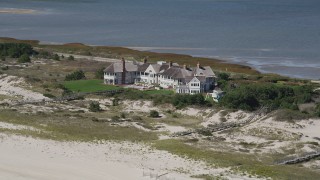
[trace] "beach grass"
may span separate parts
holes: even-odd
[[[169,152],[177,155],[195,160],[200,160],[205,162],[210,165],[214,166],[230,168],[235,171],[242,172],[246,172],[257,177],[271,177],[272,179],[285,180],[309,179],[314,180],[318,179],[320,173],[311,170],[297,165],[292,165],[288,166],[284,165],[275,165],[268,160],[265,160],[266,157],[259,155],[240,153],[213,151],[215,150],[204,149],[197,147],[185,144],[181,141],[177,140],[159,140],[152,145],[159,150],[165,150]]]
[[[93,122],[91,114],[85,115],[81,115],[77,112],[69,113],[71,112],[58,112],[46,114],[45,113],[27,114],[22,114],[15,111],[9,110],[3,110],[0,114],[0,121],[19,125],[23,125],[32,127],[37,129],[39,131],[12,129],[0,129],[1,132],[10,132],[16,134],[37,137],[37,138],[50,139],[60,141],[78,141],[87,142],[97,140],[104,140],[142,142],[148,142],[159,139],[155,133],[142,131],[134,127],[125,126],[121,127],[121,126],[112,125],[112,123],[104,122]],[[110,114],[104,113],[108,116],[113,116]]]
[[[122,88],[113,85],[109,85],[103,84],[103,80],[95,79],[91,79],[89,80],[81,80],[69,81],[65,81],[63,84],[66,88],[74,92],[94,92],[108,90],[117,90]]]

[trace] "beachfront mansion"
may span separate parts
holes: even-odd
[[[185,93],[192,94],[208,92],[213,90],[215,81],[215,74],[209,66],[202,66],[198,63],[196,67],[192,68],[184,65],[182,67],[175,63],[170,62],[160,61],[154,64],[148,63],[146,59],[142,62],[130,61],[125,61],[123,58],[121,62],[113,63],[104,70],[104,84],[111,84],[115,85],[119,84],[141,84],[159,86],[163,88],[175,89],[176,93]]]

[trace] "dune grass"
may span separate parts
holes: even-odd
[[[93,79],[89,80],[81,80],[69,81],[65,81],[63,84],[66,88],[74,92],[94,92],[108,90],[114,90],[121,89],[121,88],[116,86],[103,84],[103,80],[96,79]]]
[[[185,144],[181,141],[177,140],[163,140],[154,142],[154,147],[161,150],[165,150],[171,153],[176,154],[180,156],[190,158],[196,160],[201,160],[211,165],[221,167],[229,167],[233,170],[241,172],[247,172],[258,177],[270,177],[273,179],[281,180],[285,180],[289,179],[291,180],[306,179],[313,180],[319,179],[320,173],[308,169],[297,165],[275,165],[269,161],[265,160],[264,161],[264,157],[259,157],[255,155],[242,153],[222,152],[212,151],[214,150],[203,149],[193,146]]]

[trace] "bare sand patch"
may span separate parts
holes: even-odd
[[[96,180],[105,179],[116,180],[129,179],[133,180],[150,179],[150,175],[159,175],[167,173],[167,179],[183,180],[190,179],[190,175],[216,173],[224,172],[228,169],[211,168],[200,162],[186,159],[176,156],[164,151],[155,150],[143,144],[124,142],[119,143],[107,141],[98,141],[94,143],[64,142],[60,142],[49,140],[43,140],[11,135],[0,134],[1,139],[0,168],[1,179],[39,179],[43,180],[64,179],[75,179],[80,180],[89,179]]]
[[[19,86],[26,83],[25,82],[23,78],[21,78],[14,76],[10,76],[3,74],[5,75],[0,75],[0,94],[4,95],[13,96],[17,96],[21,97],[25,100],[39,100],[48,99],[47,97],[43,96],[43,94],[31,91],[21,87]]]

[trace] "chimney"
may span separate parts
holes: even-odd
[[[126,74],[125,60],[126,59],[122,58],[122,68],[123,72],[122,73],[122,79],[121,83],[124,84],[125,84]]]
[[[173,62],[171,60],[169,63],[169,68],[173,66]]]
[[[187,69],[187,67],[185,63],[183,66],[183,69]]]
[[[198,62],[197,64],[197,68],[200,68],[200,63]]]
[[[148,59],[147,58],[146,56],[143,61],[144,64],[146,64]]]

